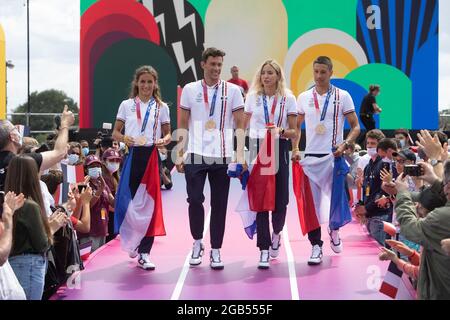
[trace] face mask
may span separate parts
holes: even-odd
[[[89,148],[85,147],[81,149],[83,150],[82,151],[85,157],[86,156],[89,154]]]
[[[392,163],[392,160],[387,157],[384,157],[382,160],[382,162],[387,163]]]
[[[106,166],[110,173],[112,173],[116,172],[119,168],[120,167],[120,163],[116,162],[106,162]]]
[[[68,157],[68,161],[69,165],[73,165],[79,161],[79,156],[76,154],[69,154]]]
[[[167,154],[159,153],[161,161],[165,161],[167,158]]]
[[[405,140],[400,140],[400,144],[402,149],[405,148],[406,142]]]
[[[100,177],[102,173],[100,167],[95,167],[93,168],[89,168],[88,170],[88,174],[91,178],[96,179]]]
[[[367,152],[370,157],[375,157],[373,156],[377,155],[377,148],[369,148],[368,147]]]

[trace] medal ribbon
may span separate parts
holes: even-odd
[[[327,111],[330,99],[332,92],[333,87],[331,85],[330,88],[328,91],[328,93],[325,102],[320,119],[321,122],[323,122],[325,118]],[[314,88],[313,92],[314,102],[317,113],[320,113],[320,109],[318,100],[317,96],[317,92],[315,88]]]
[[[268,107],[267,102],[266,95],[263,95],[263,102],[265,117],[266,125],[272,124],[274,119],[274,115],[276,106],[277,106],[278,98],[276,95],[274,98],[274,100],[272,105],[271,114],[270,118],[269,119]]]
[[[135,101],[136,109],[138,124],[139,125],[141,126],[141,134],[143,134],[147,125],[151,109],[152,104],[155,103],[155,99],[153,97],[150,99],[144,119],[143,124],[141,119],[140,102],[141,102],[139,98],[140,97],[135,97]]]
[[[202,83],[204,100],[206,110],[208,113],[208,108],[209,110],[209,117],[212,118],[214,114],[216,101],[217,97],[218,89],[221,81],[220,81],[215,85],[214,89],[215,89],[213,97],[211,103],[211,107],[209,106],[208,91],[206,84],[206,83],[203,79]]]

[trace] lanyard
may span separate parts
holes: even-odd
[[[330,86],[325,102],[320,119],[321,122],[324,121],[327,111],[331,95],[333,87],[334,86]],[[315,88],[314,87],[313,94],[315,107],[317,112],[320,113],[320,109],[318,100],[317,96],[317,92]]]
[[[263,95],[263,102],[265,117],[266,125],[271,124],[273,123],[275,110],[277,104],[278,98],[276,95],[274,98],[274,100],[272,106],[271,112],[271,116],[269,119],[268,107],[267,102],[266,95]]]
[[[141,134],[144,133],[146,127],[148,122],[149,115],[150,115],[151,106],[154,102],[155,104],[155,99],[152,97],[149,102],[146,113],[144,118],[144,122],[142,123],[141,130]],[[135,99],[137,117],[138,121],[138,125],[141,125],[142,120],[141,119],[140,104],[140,100],[137,96]]]
[[[216,101],[218,90],[220,84],[220,80],[219,83],[215,85],[215,89],[213,97],[211,103],[211,107],[209,108],[208,92],[207,86],[205,81],[202,82],[204,101],[206,110],[208,111],[208,108],[209,110],[209,117],[212,117],[214,114]]]

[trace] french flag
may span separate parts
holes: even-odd
[[[275,193],[276,189],[275,176],[275,162],[274,141],[269,129],[258,153],[255,164],[249,168],[250,173],[247,185],[241,197],[235,210],[240,215],[247,235],[251,240],[256,232],[256,218],[257,212],[273,211],[275,208]]]
[[[64,182],[69,184],[72,183],[76,183],[83,182],[84,180],[84,168],[82,164],[74,166],[75,165],[70,165],[62,163],[61,164],[61,168],[63,173],[64,181]]]
[[[330,221],[331,198],[332,193],[334,156],[331,154],[323,158],[308,157],[297,163],[293,163],[293,179],[294,193],[296,198],[301,228],[304,235],[307,233],[316,229],[321,225]]]
[[[309,181],[308,177],[305,174],[302,167],[299,162],[293,162],[292,166],[293,174],[293,188],[297,204],[299,217],[301,228],[303,235],[320,227],[319,222],[314,204],[314,200]]]
[[[80,244],[80,256],[82,260],[82,261],[86,261],[89,257],[91,252],[92,245],[92,241],[88,240],[90,241],[88,241],[84,243]]]
[[[153,147],[133,147],[126,158],[116,197],[115,218],[115,231],[120,233],[121,243],[122,248],[127,251],[134,251],[139,245],[142,239],[146,236],[161,236],[166,235],[163,219],[159,169],[157,148]]]
[[[293,179],[294,193],[296,198],[300,223],[303,235],[320,227],[321,224],[328,223],[331,230],[337,230],[352,220],[349,204],[349,200],[346,193],[345,185],[345,181],[349,168],[342,157],[334,158],[333,153],[323,157],[308,157],[304,159],[299,163],[293,163]]]
[[[397,266],[394,262],[391,261],[389,265],[388,270],[385,276],[382,284],[379,291],[384,294],[392,298],[393,299],[395,299],[397,295],[398,289],[400,285],[403,273]]]
[[[70,184],[75,183],[84,182],[84,170],[83,165],[79,165],[75,166],[61,163],[61,169],[63,173],[63,182],[58,186],[56,191],[54,195],[55,204],[60,204],[64,203],[68,201],[68,195],[70,187]]]

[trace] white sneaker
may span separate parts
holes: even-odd
[[[339,230],[332,230],[328,229],[329,234],[330,238],[330,245],[332,250],[336,253],[341,253],[343,250],[343,245],[341,240],[339,236]]]
[[[317,265],[321,263],[322,261],[323,254],[322,253],[322,248],[318,245],[314,245],[312,248],[312,252],[311,256],[308,261],[308,265]]]
[[[129,252],[129,257],[132,259],[136,258],[138,255],[138,250],[137,248],[134,250]]]
[[[279,254],[279,249],[281,245],[281,234],[277,234],[273,233],[272,236],[272,243],[270,249],[269,247],[270,257],[275,258],[277,258]]]
[[[196,266],[200,265],[202,261],[202,257],[204,252],[204,247],[202,243],[197,241],[195,241],[193,247],[191,257],[189,261],[189,264],[192,266]]]
[[[258,269],[269,269],[270,264],[269,263],[269,251],[267,250],[261,250],[259,263],[258,264]]]
[[[139,254],[138,265],[140,267],[145,270],[153,270],[155,269],[155,265],[149,261],[149,254],[145,254],[145,253],[143,254]]]
[[[221,262],[220,251],[219,249],[213,249],[211,250],[210,259],[210,267],[215,270],[220,270],[224,268],[224,265],[222,261]]]

